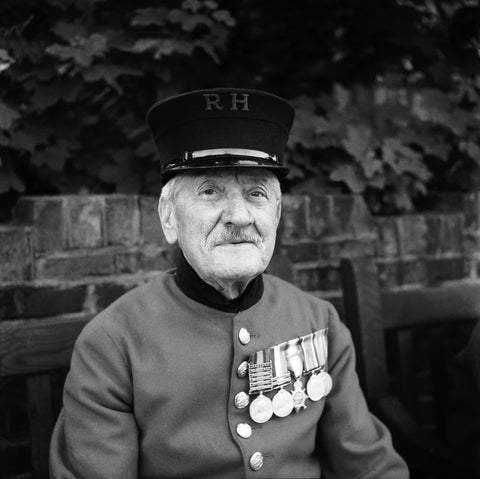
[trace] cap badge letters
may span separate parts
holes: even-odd
[[[288,416],[294,409],[298,413],[307,407],[306,400],[318,401],[329,394],[333,385],[331,376],[327,372],[328,349],[327,328],[293,339],[259,351],[251,355],[248,362],[249,388],[249,395],[259,395],[250,403],[249,413],[252,420],[258,423],[265,423],[274,415],[281,418]],[[278,389],[271,399],[266,393]],[[308,377],[305,387],[304,380]]]

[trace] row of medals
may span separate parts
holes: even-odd
[[[322,329],[311,334],[288,341],[263,350],[251,355],[248,363],[249,385],[249,395],[258,394],[257,398],[250,403],[249,412],[251,419],[257,423],[266,423],[274,414],[279,418],[287,417],[295,409],[296,413],[307,407],[305,403],[307,399],[316,402],[328,395],[332,387],[332,380],[326,369],[328,354],[327,329]],[[280,390],[271,399],[263,393],[278,389]],[[293,391],[288,391],[285,387],[290,384],[294,378]],[[310,376],[304,389],[303,385],[302,376]]]

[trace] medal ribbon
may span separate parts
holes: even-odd
[[[325,370],[327,366],[328,354],[328,330],[327,328],[319,330],[313,333],[313,343],[316,355],[320,370]]]
[[[251,355],[248,362],[249,382],[249,394],[259,393],[265,391],[269,391],[273,389],[273,383],[272,364],[270,350],[266,349],[257,352]]]
[[[287,365],[285,354],[285,350],[287,343],[285,342],[270,348],[273,358],[273,385],[274,389],[279,388],[291,382],[290,374]]]
[[[249,394],[253,394],[277,389],[291,382],[291,370],[296,380],[304,373],[312,373],[318,370],[325,370],[328,356],[327,328],[301,337],[258,351],[250,356],[248,363],[249,379]]]

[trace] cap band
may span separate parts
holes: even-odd
[[[209,149],[186,152],[183,153],[183,161],[188,161],[194,159],[204,158],[208,158],[220,156],[225,157],[223,156],[249,157],[272,161],[276,163],[279,163],[277,155],[273,155],[266,152],[261,151],[257,150],[236,148],[219,148],[215,149]]]

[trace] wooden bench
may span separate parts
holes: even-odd
[[[90,318],[83,315],[73,315],[69,317],[26,320],[16,320],[0,322],[0,377],[21,375],[25,378],[30,432],[28,442],[31,452],[33,475],[23,475],[18,477],[32,477],[36,479],[45,479],[49,477],[48,468],[48,453],[51,434],[59,411],[59,407],[54,407],[52,396],[52,380],[54,371],[63,370],[68,371],[73,345],[80,331]],[[4,444],[4,453],[8,453],[8,444]]]
[[[472,479],[480,477],[480,457],[475,458],[455,449],[447,434],[452,384],[452,366],[459,351],[465,346],[473,326],[480,317],[480,281],[459,281],[447,283],[434,287],[400,289],[395,291],[382,291],[379,286],[377,271],[373,260],[368,258],[342,259],[341,266],[346,324],[351,331],[357,354],[357,369],[362,387],[372,410],[390,429],[396,448],[408,462],[413,478],[439,478]]]

